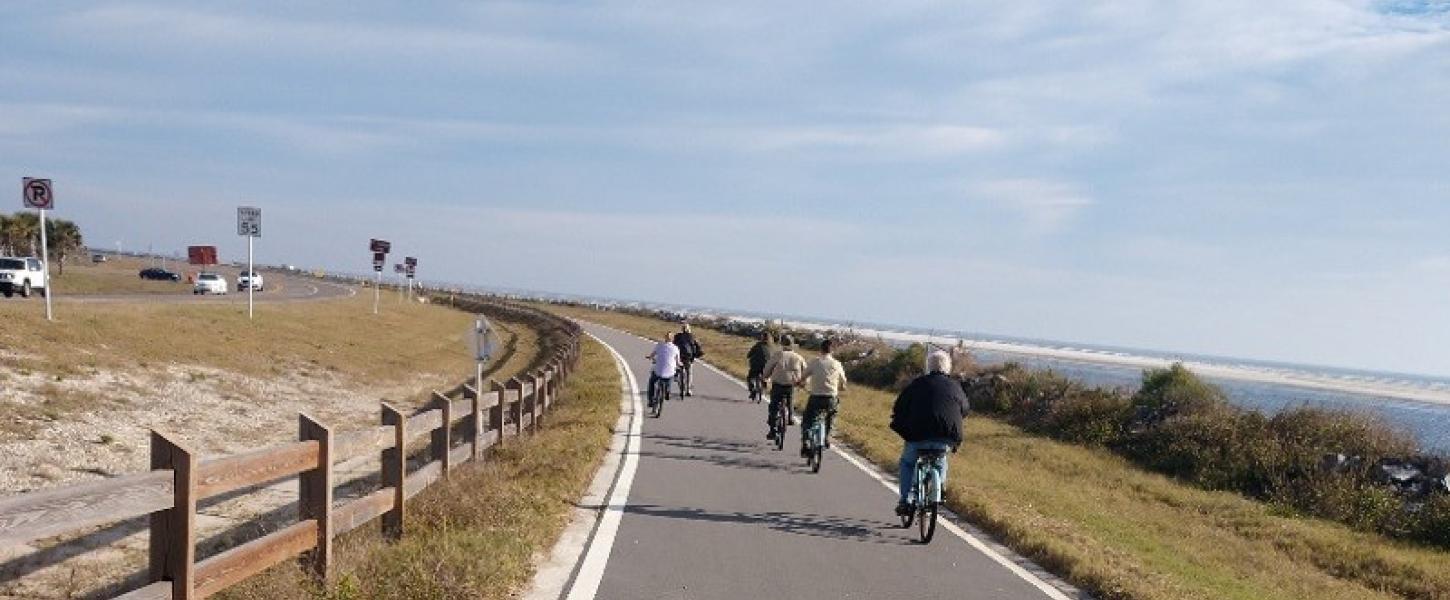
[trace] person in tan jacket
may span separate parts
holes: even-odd
[[[806,437],[816,418],[821,418],[824,412],[826,432],[825,448],[830,448],[830,435],[839,403],[839,393],[845,389],[847,380],[843,365],[832,355],[833,341],[828,339],[822,343],[820,356],[811,361],[806,368],[804,379],[809,395],[807,405],[803,414],[801,427],[802,441],[801,453],[804,457],[807,453]]]
[[[781,338],[781,350],[770,359],[765,368],[763,375],[772,385],[767,416],[767,422],[770,428],[767,436],[767,440],[775,440],[777,435],[784,435],[784,431],[777,431],[772,417],[780,407],[782,401],[790,411],[794,388],[802,383],[805,373],[806,360],[793,350],[793,339],[787,335]]]

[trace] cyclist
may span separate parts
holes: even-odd
[[[820,356],[810,362],[806,368],[804,378],[809,395],[807,404],[802,419],[801,431],[802,439],[801,453],[804,458],[807,454],[807,436],[816,418],[825,418],[825,447],[830,448],[830,435],[839,403],[839,393],[846,388],[847,379],[842,364],[832,355],[833,341],[828,339],[822,343]]]
[[[792,349],[794,344],[793,339],[788,335],[781,337],[781,350],[771,358],[764,369],[763,376],[772,382],[767,418],[770,428],[766,439],[775,440],[777,435],[784,435],[783,430],[777,433],[773,417],[783,401],[788,409],[792,400],[794,387],[800,385],[805,371],[805,360]]]
[[[704,353],[691,331],[691,326],[687,323],[683,323],[680,332],[674,335],[673,340],[674,345],[678,348],[684,369],[686,373],[686,380],[689,384],[682,394],[685,396],[692,396],[693,382],[688,375],[694,360],[703,357]]]
[[[963,441],[963,418],[969,413],[969,404],[960,383],[948,375],[951,369],[951,357],[944,352],[936,351],[927,356],[927,373],[913,380],[900,394],[893,407],[890,427],[905,443],[899,466],[899,501],[895,512],[900,516],[910,515],[912,509],[907,500],[916,479],[916,464],[918,452],[929,450],[950,450],[955,453]],[[942,483],[945,484],[946,466],[944,461],[942,469]]]
[[[762,375],[772,355],[771,339],[769,331],[762,331],[759,336],[759,341],[747,352],[747,359],[749,370],[747,379],[752,395],[751,399],[756,400],[760,394],[764,394],[764,379]]]
[[[647,395],[653,395],[656,383],[660,380],[664,380],[665,398],[660,398],[660,402],[668,397],[670,384],[677,371],[683,364],[678,348],[671,342],[671,333],[666,333],[655,346],[651,353],[646,356],[653,363]]]

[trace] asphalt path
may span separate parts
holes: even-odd
[[[862,462],[843,453],[828,453],[821,473],[812,475],[799,455],[799,429],[791,428],[784,452],[766,444],[765,405],[752,403],[738,381],[698,364],[694,370],[696,396],[668,403],[660,419],[644,418],[637,445],[637,462],[630,470],[616,530],[594,532],[588,553],[604,550],[602,576],[578,567],[569,584],[568,596],[607,599],[863,598],[868,599],[977,598],[1032,599],[1074,597],[1045,582],[1023,561],[957,527],[940,528],[932,545],[918,544],[915,529],[901,529],[892,511],[896,496]],[[585,328],[624,357],[642,395],[649,376],[648,341],[596,325]],[[849,392],[842,407],[850,411]]]
[[[281,303],[325,300],[352,296],[360,293],[358,288],[306,276],[287,275],[263,272],[266,290],[254,293],[254,302],[259,303]],[[123,294],[67,295],[63,287],[58,290],[57,301],[71,303],[134,303],[159,304],[197,303],[246,305],[248,293],[236,291],[236,276],[227,275],[229,289],[226,295],[196,295],[189,293],[167,294]],[[190,289],[190,284],[179,283],[184,286]]]

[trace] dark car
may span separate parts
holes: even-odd
[[[142,279],[178,282],[182,279],[179,274],[160,268],[153,267],[141,270],[139,274]]]

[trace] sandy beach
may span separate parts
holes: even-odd
[[[1389,381],[1341,377],[1284,369],[1254,368],[1185,360],[1185,366],[1204,377],[1283,385],[1450,406],[1450,389],[1436,388]],[[855,333],[868,337],[880,337],[884,340],[911,343],[934,343],[940,345],[956,345],[960,340],[968,349],[1142,369],[1167,367],[1177,361],[1166,359],[1073,348],[1054,348],[989,340],[963,339],[947,336],[932,336],[895,331],[854,328]],[[798,329],[819,331],[845,329],[843,326],[785,320],[786,325]]]

